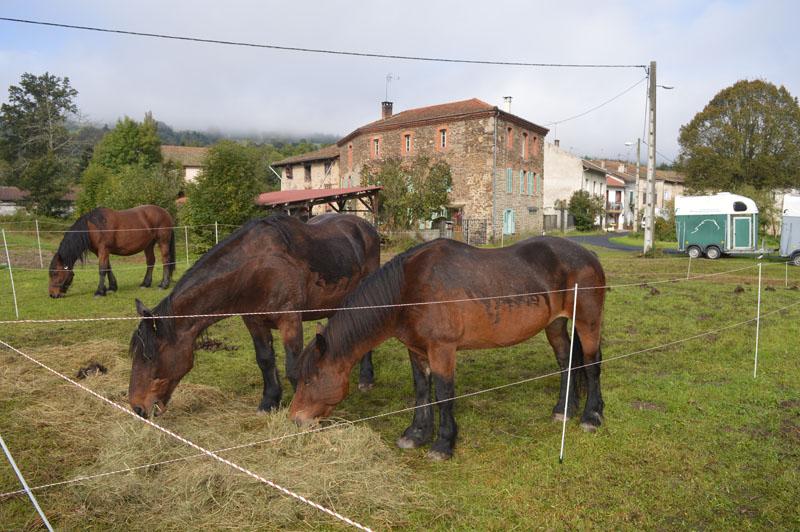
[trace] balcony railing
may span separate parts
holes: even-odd
[[[621,212],[623,209],[623,203],[607,202],[606,206],[606,210],[610,212]]]

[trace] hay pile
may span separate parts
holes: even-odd
[[[216,529],[259,530],[281,528],[329,527],[337,522],[323,514],[210,458],[194,458],[177,463],[110,476],[40,492],[39,497],[58,528],[95,527],[101,529]],[[197,454],[193,449],[117,411],[6,350],[0,350],[0,398],[15,398],[3,408],[6,439],[16,443],[17,459],[33,485]],[[310,499],[372,527],[385,528],[406,525],[402,516],[415,496],[409,472],[400,456],[366,425],[340,425],[332,429],[220,454],[228,459]],[[210,450],[299,432],[287,418],[285,410],[268,415],[255,414],[256,397],[231,397],[214,387],[184,382],[178,387],[167,412],[155,421]],[[30,354],[70,376],[91,360],[108,368],[108,374],[90,374],[82,383],[124,405],[130,367],[125,346],[109,341],[93,341],[70,347],[28,349]],[[16,489],[4,474],[0,490]],[[0,522],[6,503],[0,500]]]

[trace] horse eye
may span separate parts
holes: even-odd
[[[68,266],[64,266],[63,269],[65,270],[69,270],[69,267]]]

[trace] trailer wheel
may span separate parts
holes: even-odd
[[[706,249],[706,250],[705,254],[708,259],[714,260],[718,259],[721,255],[720,249],[715,246],[711,246]]]
[[[792,256],[790,260],[791,260],[791,264],[795,266],[800,266],[800,251],[796,251]]]
[[[689,257],[693,259],[697,259],[701,257],[702,253],[701,249],[697,246],[691,246],[687,249],[687,253]]]

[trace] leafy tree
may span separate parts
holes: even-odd
[[[689,123],[681,127],[679,142],[681,147],[680,164],[687,174],[687,186],[695,190],[740,190],[744,186],[762,189],[800,186],[800,105],[787,89],[762,80],[742,80],[719,92]]]
[[[576,228],[580,231],[587,231],[592,229],[595,225],[595,221],[604,211],[603,201],[599,196],[593,195],[585,190],[579,190],[574,192],[569,201],[568,211],[574,218]]]
[[[157,126],[149,112],[141,124],[126,116],[118,121],[114,129],[103,137],[95,147],[92,161],[112,171],[120,170],[127,165],[140,165],[146,167],[151,167],[161,162],[161,144],[157,131]]]
[[[209,227],[216,222],[224,224],[240,225],[249,219],[258,216],[260,212],[255,204],[256,197],[265,190],[266,184],[259,172],[259,159],[255,149],[230,141],[222,141],[210,149],[205,166],[195,183],[189,185],[187,192],[186,216],[190,225],[208,227],[197,230],[198,235],[207,243],[213,242],[213,229]]]
[[[371,162],[363,166],[361,172],[361,181],[369,185],[383,185],[379,198],[379,220],[391,229],[410,229],[414,223],[424,219],[429,219],[431,215],[447,204],[448,192],[452,181],[450,168],[447,162],[430,158],[426,156],[418,156],[408,160],[395,157]]]
[[[19,85],[10,85],[8,92],[8,102],[0,105],[0,155],[7,163],[7,182],[29,190],[28,206],[39,213],[52,214],[57,210],[57,204],[75,175],[73,144],[67,128],[67,119],[78,111],[74,100],[78,92],[70,86],[69,77],[60,78],[47,72],[39,76],[28,73],[22,75]]]
[[[116,209],[123,209],[145,204],[151,204],[158,205],[166,209],[174,216],[176,212],[176,199],[183,185],[183,174],[181,166],[169,165],[145,166],[141,165],[126,165],[116,172],[107,176],[103,187],[97,191],[97,204]]]

